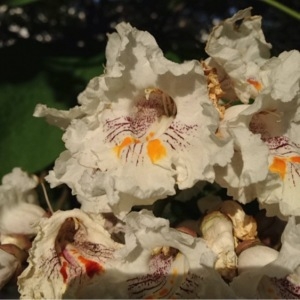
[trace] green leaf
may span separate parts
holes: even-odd
[[[179,56],[176,53],[169,51],[165,53],[165,57],[170,60],[177,63],[181,63],[182,61]]]
[[[62,132],[57,128],[48,125],[44,119],[36,118],[32,116],[36,104],[40,103],[47,104],[48,106],[62,109],[65,108],[65,104],[55,101],[55,97],[53,91],[47,81],[47,77],[41,72],[30,80],[19,83],[12,83],[8,82],[0,85],[0,126],[2,134],[0,140],[0,177],[11,171],[15,167],[20,167],[24,170],[30,172],[37,172],[43,169],[53,162],[64,148],[63,143],[61,140]]]
[[[47,57],[43,62],[49,76],[48,77],[49,82],[55,91],[57,99],[64,99],[64,103],[68,103],[68,107],[72,107],[77,104],[76,100],[79,93],[83,91],[89,81],[93,78],[102,74],[103,72],[103,66],[105,58],[103,53],[95,56],[85,57]]]
[[[103,67],[105,60],[105,56],[103,52],[99,54],[94,56],[88,57],[51,57],[45,60],[45,65],[50,71],[57,72],[70,73],[74,76],[81,80],[82,80],[86,83],[91,79],[96,76],[102,75],[104,67]]]

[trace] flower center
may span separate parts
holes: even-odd
[[[113,150],[114,150],[118,158],[124,158],[127,160],[131,152],[139,151],[141,153],[145,145],[146,149],[146,152],[151,161],[155,162],[166,156],[167,151],[161,140],[159,138],[168,128],[176,116],[177,110],[174,100],[168,95],[158,88],[149,88],[144,90],[144,94],[137,99],[135,105],[127,116],[123,116],[118,118],[106,120],[105,129],[108,133],[105,140],[106,141],[114,144]]]
[[[291,175],[294,186],[295,184],[294,180],[296,176],[300,176],[300,145],[292,142],[289,137],[285,135],[284,126],[281,116],[281,112],[274,110],[260,112],[254,115],[249,125],[249,129],[254,133],[261,134],[261,139],[265,142],[269,149],[269,154],[272,158],[271,162],[269,166],[269,170],[273,173],[278,173],[280,177],[283,181],[288,171]]]

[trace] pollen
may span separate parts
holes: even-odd
[[[149,140],[147,147],[148,155],[152,162],[153,163],[154,163],[163,158],[166,156],[167,152],[165,147],[159,139]]]

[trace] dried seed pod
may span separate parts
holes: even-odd
[[[234,236],[240,240],[244,240],[255,239],[257,235],[257,224],[255,220],[252,216],[247,215],[244,211],[241,205],[235,201],[231,200],[227,200],[222,202],[219,209],[220,211],[231,219],[233,226],[233,228]]]
[[[217,254],[217,259],[215,263],[215,268],[224,278],[231,281],[236,274],[237,264],[237,257],[235,251],[235,243],[233,233],[233,229],[232,222],[225,215],[218,211],[213,211],[204,217],[201,223],[200,229],[202,233],[203,237],[207,242],[208,246]]]

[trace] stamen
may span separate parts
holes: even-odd
[[[167,94],[161,90],[157,88],[148,88],[144,90],[146,100],[150,100],[150,97],[152,93],[154,93],[154,97],[157,96],[161,99],[163,107],[163,111],[164,113],[167,117],[176,116],[177,110],[176,105],[173,99]]]

